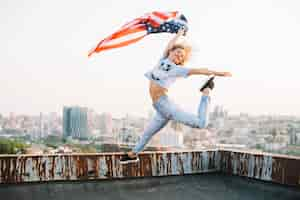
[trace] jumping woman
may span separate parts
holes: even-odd
[[[184,44],[178,43],[179,38],[184,35],[185,31],[184,29],[180,29],[174,37],[168,44],[164,52],[163,56],[159,61],[158,65],[153,69],[144,75],[150,80],[149,91],[156,114],[145,129],[142,137],[134,148],[120,159],[121,164],[131,163],[139,161],[138,154],[143,150],[145,146],[155,134],[159,132],[168,122],[170,120],[174,120],[194,128],[205,129],[208,123],[210,98],[210,93],[214,86],[213,80],[215,76],[230,77],[232,73],[228,72],[219,72],[206,69],[186,68],[184,66],[189,57],[191,49],[188,45]],[[198,109],[198,116],[181,110],[177,105],[173,103],[167,95],[168,88],[174,83],[177,78],[182,77],[186,78],[192,75],[204,75],[208,76],[204,83],[200,88],[202,95]]]

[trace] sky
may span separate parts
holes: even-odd
[[[208,68],[212,70],[229,71],[234,75],[230,78],[217,78],[215,82],[216,86],[212,94],[212,106],[221,105],[232,114],[244,112],[251,114],[294,115],[300,116],[300,11],[300,0],[223,0],[167,1],[153,1],[133,0],[129,1],[75,0],[53,0],[49,1],[37,0],[0,0],[0,28],[1,32],[0,43],[0,89],[1,93],[0,112],[5,115],[11,112],[19,114],[34,114],[52,112],[62,113],[63,106],[79,105],[88,107],[99,113],[109,112],[117,118],[127,113],[144,117],[153,109],[148,90],[149,82],[143,75],[156,64],[172,34],[155,34],[147,36],[136,44],[95,54],[91,58],[87,57],[87,52],[102,39],[117,30],[120,26],[136,17],[155,10],[162,11],[178,10],[186,16],[189,22],[189,30],[186,39],[193,47],[192,57],[187,67],[198,68]],[[199,88],[204,76],[199,75],[177,81],[169,90],[169,96],[179,105],[187,111],[196,113],[200,97]]]

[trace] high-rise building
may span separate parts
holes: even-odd
[[[10,112],[8,121],[7,126],[8,124],[8,128],[13,129],[15,129],[17,125],[17,122],[15,113],[11,112]]]
[[[42,112],[40,112],[39,121],[39,138],[44,138],[45,137],[44,130],[44,120]]]
[[[88,125],[88,120],[87,115],[88,109],[85,107],[81,107],[76,106],[72,107],[64,107],[63,110],[63,137],[69,137],[69,136],[73,138],[82,139],[88,138],[89,134]]]
[[[96,114],[94,110],[92,109],[88,109],[87,115],[88,121],[88,129],[91,131],[89,132],[94,132],[96,128]]]
[[[113,127],[112,126],[112,115],[109,113],[102,113],[104,114],[100,115],[99,126],[100,124],[100,129],[102,134],[111,134],[112,132]]]

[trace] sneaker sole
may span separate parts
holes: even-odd
[[[207,77],[204,81],[201,87],[200,88],[201,93],[209,81],[214,79],[216,77],[213,75],[211,75]]]

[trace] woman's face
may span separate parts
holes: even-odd
[[[186,51],[185,53],[184,49],[180,48],[176,48],[176,49],[170,51],[169,54],[168,58],[174,63],[177,65],[183,64],[185,60],[186,55]]]

